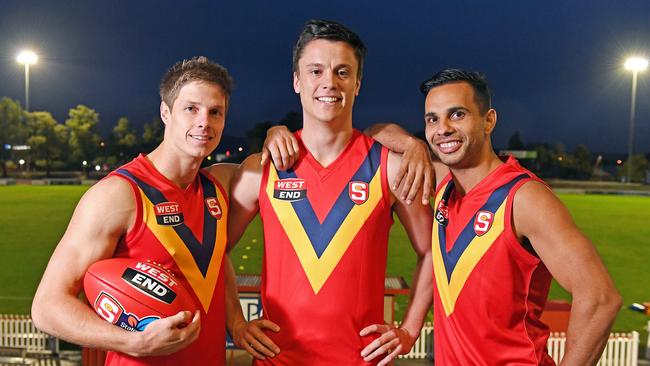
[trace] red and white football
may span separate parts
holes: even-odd
[[[84,290],[91,307],[105,320],[130,331],[143,331],[148,324],[163,317],[172,316],[183,310],[194,312],[197,308],[190,293],[177,281],[172,273],[161,266],[152,262],[138,260],[130,258],[113,258],[99,261],[91,265],[84,276]]]

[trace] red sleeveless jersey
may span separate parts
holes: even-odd
[[[360,355],[361,350],[377,336],[361,337],[358,333],[366,326],[383,322],[383,301],[388,232],[392,222],[390,195],[388,188],[386,166],[388,151],[378,143],[355,130],[349,144],[336,160],[327,167],[322,167],[301,143],[301,130],[295,134],[301,145],[301,154],[293,169],[285,172],[277,171],[270,163],[264,170],[259,196],[260,212],[263,222],[265,246],[262,276],[262,296],[264,317],[278,324],[281,329],[278,333],[266,332],[282,350],[277,356],[263,361],[255,360],[257,365],[368,365]]]
[[[436,365],[555,365],[545,349],[550,330],[540,320],[552,277],[542,262],[518,241],[512,227],[512,202],[516,191],[523,184],[537,177],[523,168],[512,157],[463,196],[457,193],[450,175],[439,186],[435,199],[436,212],[432,235],[432,252],[434,272],[434,354]]]
[[[186,348],[167,356],[137,358],[114,352],[108,352],[106,365],[225,365],[225,292],[222,263],[226,244],[228,203],[227,196],[220,184],[207,172],[201,171],[186,189],[181,189],[157,171],[143,154],[109,175],[123,178],[130,183],[135,194],[137,213],[135,224],[118,245],[113,257],[126,257],[154,261],[171,270],[182,284],[194,296],[194,300],[201,312],[201,328],[199,338]],[[167,206],[174,206],[175,210],[161,210]]]

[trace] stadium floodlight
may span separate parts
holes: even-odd
[[[38,57],[34,52],[26,50],[27,51],[23,51],[17,56],[17,60],[19,63],[26,64],[33,64],[37,62],[38,61]]]
[[[35,64],[38,60],[38,56],[32,51],[25,50],[18,54],[16,59],[19,63],[24,64],[25,72],[25,107],[26,111],[29,111],[29,68],[31,64]]]
[[[648,59],[644,57],[637,57],[629,57],[624,63],[624,67],[628,70],[632,71],[633,75],[632,81],[631,102],[629,128],[628,151],[628,158],[627,175],[626,179],[627,183],[631,183],[632,165],[632,160],[634,136],[634,131],[635,109],[636,100],[637,78],[638,72],[643,71],[648,68]]]
[[[642,71],[647,69],[648,65],[648,59],[641,57],[631,57],[626,60],[624,66],[627,70],[634,71]]]

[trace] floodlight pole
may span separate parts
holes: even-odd
[[[628,154],[627,179],[627,184],[631,183],[632,169],[632,159],[634,139],[634,128],[635,112],[636,98],[637,80],[638,72],[647,69],[648,65],[648,59],[641,57],[631,57],[626,60],[624,66],[626,69],[632,71],[633,75],[631,97],[630,118],[629,127],[630,125],[628,144]]]
[[[635,112],[636,98],[637,80],[638,70],[633,70],[631,100],[629,127],[628,152],[627,180],[627,183],[631,183],[632,167],[632,160],[634,137],[634,130]]]
[[[27,62],[26,61],[24,65],[25,71],[25,110],[29,112],[29,65],[31,65]]]
[[[37,63],[38,57],[34,52],[26,50],[20,53],[16,58],[18,62],[24,64],[25,74],[25,109],[28,113],[30,109],[29,106],[29,72],[30,64]]]

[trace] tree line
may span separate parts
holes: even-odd
[[[641,154],[635,154],[628,158],[612,161],[605,161],[602,156],[594,156],[585,144],[579,144],[572,152],[567,150],[563,144],[534,143],[524,144],[520,132],[516,131],[508,140],[508,150],[521,150],[536,151],[537,157],[533,160],[527,161],[523,159],[522,164],[542,178],[554,178],[584,180],[590,179],[603,180],[621,180],[626,177],[631,159],[632,166],[631,177],[632,182],[644,182],[650,166],[648,156]],[[608,172],[607,166],[616,168]]]
[[[103,139],[98,130],[99,115],[94,109],[81,105],[70,109],[66,120],[60,124],[48,111],[39,111],[29,112],[24,110],[17,101],[4,97],[0,101],[0,165],[2,177],[6,177],[10,168],[15,167],[17,160],[22,159],[29,168],[45,171],[48,177],[53,170],[82,170],[96,165],[113,167],[130,160],[141,151],[150,151],[161,142],[164,129],[162,123],[158,118],[144,124],[142,133],[138,134],[127,118],[123,117],[118,120],[107,138]]]
[[[31,112],[24,110],[18,102],[3,96],[0,100],[0,172],[2,177],[7,177],[11,170],[21,169],[25,171],[43,171],[48,178],[53,171],[81,171],[85,173],[99,165],[103,172],[113,169],[131,160],[142,152],[150,152],[163,140],[164,126],[159,116],[143,125],[142,132],[138,132],[125,116],[118,119],[107,137],[101,137],[99,130],[99,115],[94,109],[81,105],[71,108],[65,121],[60,124],[48,111],[37,111]],[[285,125],[293,132],[302,126],[300,115],[295,112],[289,112],[277,122],[265,121],[256,124],[246,132],[247,147],[245,151],[234,150],[223,160],[233,162],[240,162],[247,154],[261,151],[266,132],[270,127],[279,124]],[[18,166],[18,161],[24,161],[24,167]],[[214,162],[209,160],[206,164]]]
[[[159,117],[143,125],[142,133],[138,133],[126,117],[119,118],[106,139],[101,136],[98,129],[99,115],[94,109],[81,105],[71,108],[65,121],[61,124],[47,111],[30,112],[23,110],[19,103],[5,96],[0,101],[0,165],[2,177],[6,177],[11,169],[17,169],[16,160],[25,159],[26,169],[44,171],[47,177],[54,171],[87,171],[95,166],[101,166],[103,170],[112,169],[134,158],[138,153],[152,151],[162,140],[164,127]],[[612,176],[602,171],[603,161],[594,157],[585,144],[578,145],[571,153],[561,144],[534,143],[524,144],[520,133],[516,131],[508,141],[508,150],[535,150],[538,157],[532,160],[522,160],[522,164],[543,178],[584,179],[620,179],[627,174],[628,159],[617,164],[616,171]],[[268,121],[257,123],[246,132],[247,148],[245,153],[229,156],[229,161],[240,161],[246,154],[260,151],[268,129],[277,124],[285,125],[293,132],[302,126],[300,113],[289,112],[277,122]],[[632,155],[632,181],[644,181],[649,165],[646,155]],[[418,136],[423,137],[422,131]]]

